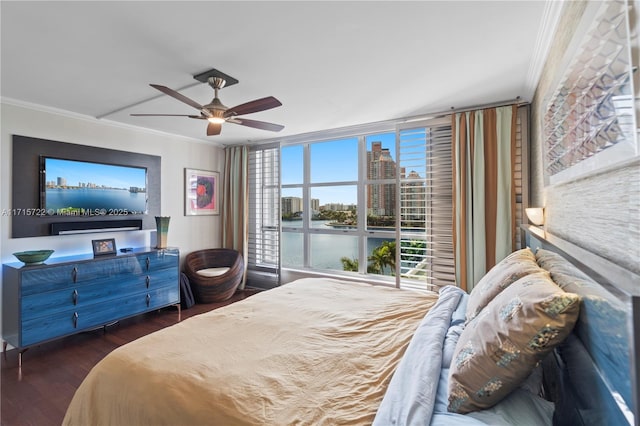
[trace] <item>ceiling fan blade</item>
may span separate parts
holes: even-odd
[[[219,135],[221,132],[221,127],[222,127],[220,123],[213,123],[209,122],[207,128],[207,136]]]
[[[265,110],[277,107],[282,105],[282,103],[274,97],[271,96],[255,100],[227,109],[224,114],[225,118],[233,116],[248,114]]]
[[[186,117],[200,119],[205,119],[207,118],[201,115],[194,115],[174,114],[129,114],[132,116],[167,116]]]
[[[233,119],[229,119],[228,122],[232,123],[246,126],[259,129],[277,132],[283,129],[285,127],[282,125],[249,119],[234,117]]]
[[[162,85],[150,84],[150,86],[178,100],[197,109],[202,111],[203,113],[206,111],[203,106],[174,90]]]

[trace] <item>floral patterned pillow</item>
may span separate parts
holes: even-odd
[[[516,281],[501,292],[468,324],[458,340],[450,368],[448,410],[457,413],[466,413],[491,407],[504,398],[526,379],[540,360],[569,335],[579,315],[580,299],[578,295],[565,292],[554,283],[545,271],[526,276]]]
[[[534,273],[543,271],[536,262],[536,257],[528,247],[514,252],[509,255],[497,264],[475,285],[470,294],[468,301],[466,316],[467,323],[475,318],[486,305],[498,294],[514,282],[524,276]]]

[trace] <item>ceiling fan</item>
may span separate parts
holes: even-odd
[[[131,114],[131,116],[179,116],[207,120],[209,121],[206,132],[208,136],[217,135],[221,133],[221,128],[223,123],[227,122],[264,130],[277,132],[283,129],[284,126],[271,123],[243,118],[238,116],[266,110],[274,108],[282,105],[280,101],[271,96],[258,99],[229,108],[222,103],[218,96],[218,91],[225,86],[226,81],[223,77],[215,76],[209,76],[206,81],[214,90],[215,95],[212,101],[208,104],[202,105],[172,89],[162,85],[150,84],[150,86],[182,102],[195,108],[200,111],[200,115],[164,114]]]

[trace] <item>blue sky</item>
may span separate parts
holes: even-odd
[[[142,168],[127,167],[103,164],[50,158],[46,158],[46,181],[56,181],[58,177],[62,177],[66,179],[68,185],[78,185],[79,182],[89,182],[110,187],[119,188],[128,188],[132,186],[146,188],[146,170]]]
[[[311,144],[311,183],[325,182],[358,181],[358,163],[357,159],[358,147],[358,138],[349,138]],[[303,177],[303,145],[295,145],[282,147],[282,184],[301,184]],[[352,186],[343,187],[336,186],[332,187],[320,187],[312,189],[312,198],[320,198],[320,204],[334,203],[355,204],[357,200],[356,187]],[[395,132],[366,136],[367,150],[369,150],[372,142],[377,141],[382,142],[382,147],[390,150],[392,158],[396,159],[395,150]],[[281,196],[301,196],[300,189],[288,190],[284,189]]]

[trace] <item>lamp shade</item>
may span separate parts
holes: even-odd
[[[530,222],[536,225],[543,225],[544,223],[544,208],[538,207],[534,208],[526,208],[526,214]]]

